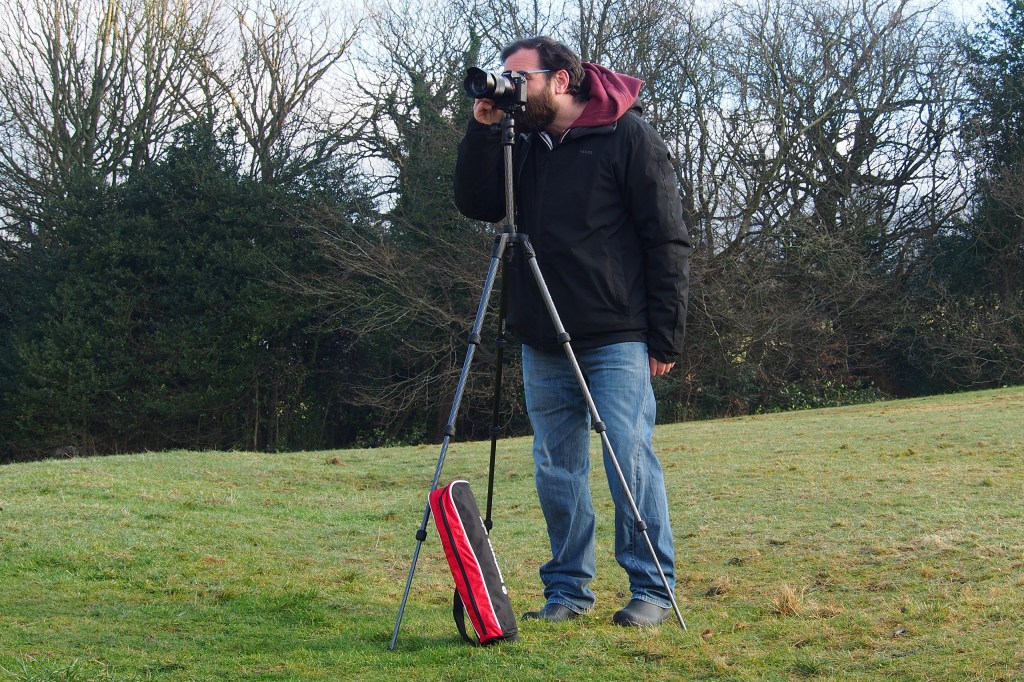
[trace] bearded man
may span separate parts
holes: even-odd
[[[640,116],[637,100],[642,81],[581,60],[568,47],[545,36],[516,41],[501,52],[504,68],[526,78],[527,104],[515,117],[514,182],[517,201],[515,223],[529,239],[596,406],[668,583],[674,591],[674,548],[663,471],[652,446],[656,409],[651,379],[671,371],[682,350],[687,307],[690,243],[668,149],[654,129]],[[522,618],[561,622],[588,612],[596,601],[590,584],[595,577],[595,516],[589,484],[591,416],[528,265],[521,259],[509,263],[505,280],[510,289],[509,329],[521,339],[526,405],[534,432],[533,451],[537,495],[547,524],[552,558],[540,567],[546,604]],[[478,99],[459,150],[455,176],[455,203],[465,216],[493,223],[505,219],[503,155],[491,129],[505,114],[492,100]],[[670,615],[672,603],[606,451],[604,465],[615,510],[615,557],[628,576],[631,599],[612,619],[622,626],[658,625]]]

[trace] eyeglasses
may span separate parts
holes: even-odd
[[[512,79],[513,74],[517,74],[525,76],[536,74],[545,73],[551,72],[551,69],[539,69],[541,70],[517,71],[507,70],[500,73],[506,78]],[[527,80],[531,80],[528,77]]]

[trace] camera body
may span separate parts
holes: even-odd
[[[498,108],[508,111],[524,108],[527,103],[527,81],[526,76],[517,71],[495,72],[488,72],[477,67],[469,67],[463,84],[467,95],[474,99],[491,99]]]

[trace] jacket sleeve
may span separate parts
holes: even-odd
[[[497,136],[492,133],[490,127],[470,119],[465,136],[459,144],[454,179],[454,195],[456,206],[463,215],[472,219],[498,223],[505,218],[504,175],[501,143]]]
[[[689,259],[692,247],[684,219],[678,187],[667,147],[651,126],[637,116],[638,128],[632,139],[627,167],[627,203],[645,253],[648,320],[648,346],[650,355],[663,362],[674,362],[682,352],[686,323],[689,283]]]

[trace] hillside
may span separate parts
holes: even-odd
[[[588,618],[561,625],[520,623],[521,643],[477,650],[460,643],[450,616],[451,579],[432,525],[420,559],[396,652],[386,651],[438,453],[436,446],[283,454],[169,452],[0,466],[0,680],[637,680],[714,679],[741,680],[1009,680],[1024,677],[1024,508],[1024,388],[658,427],[655,441],[665,466],[677,543],[680,606],[690,630],[667,624],[654,631],[629,631],[610,626],[610,615],[626,601],[625,581],[611,554],[611,509],[599,458],[595,462],[594,494],[599,516],[597,606]],[[541,604],[537,567],[546,557],[546,538],[532,483],[528,438],[499,442],[493,540],[518,614]],[[450,451],[442,479],[470,479],[483,508],[489,445],[457,442]]]

